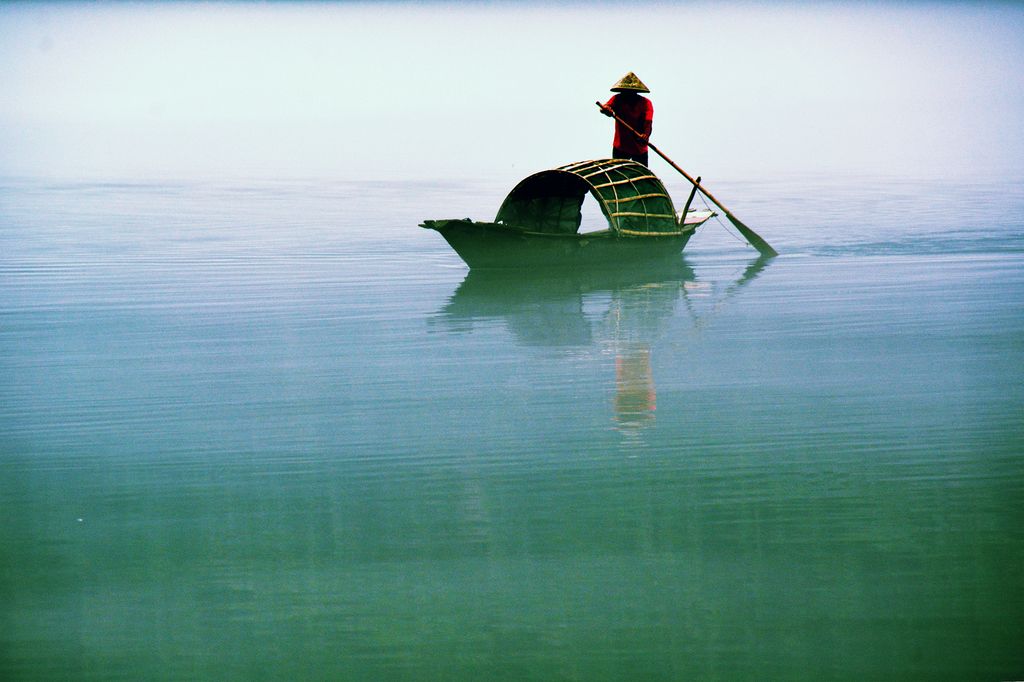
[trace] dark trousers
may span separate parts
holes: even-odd
[[[629,159],[637,162],[645,166],[648,166],[648,157],[649,155],[647,151],[643,152],[642,154],[630,155],[623,152],[618,149],[613,148],[613,158],[618,159]]]

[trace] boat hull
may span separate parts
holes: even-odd
[[[520,269],[540,267],[560,267],[564,268],[614,266],[625,264],[666,262],[677,259],[692,235],[693,229],[679,234],[651,236],[622,236],[610,231],[568,235],[527,232],[496,223],[462,220],[426,220],[421,226],[439,232],[471,269]]]

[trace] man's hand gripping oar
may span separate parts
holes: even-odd
[[[764,256],[770,257],[779,255],[768,243],[733,215],[731,211],[723,205],[685,171],[676,164],[653,144],[648,141],[648,147],[653,150],[671,166],[682,175],[723,212],[730,221],[749,243]],[[602,112],[613,117],[627,129],[642,139],[647,139],[631,126],[623,120],[613,111],[599,102],[595,102]]]

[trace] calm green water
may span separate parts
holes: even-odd
[[[470,275],[438,235],[415,227],[423,217],[490,217],[509,187],[498,185],[329,183],[62,184],[9,180],[0,183],[0,671],[2,679],[633,679],[1021,679],[1024,669],[1024,196],[1021,182],[955,183],[792,178],[772,183],[725,184],[714,191],[784,254],[765,264],[717,224],[697,235],[677,268],[653,272]]]

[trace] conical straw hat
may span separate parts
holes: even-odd
[[[638,77],[633,72],[629,72],[618,81],[610,90],[614,92],[621,92],[632,91],[636,92],[649,93],[650,91]]]

